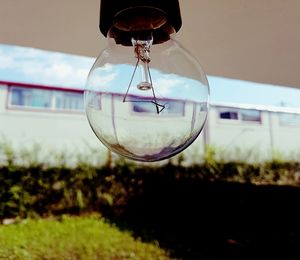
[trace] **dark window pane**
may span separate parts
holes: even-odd
[[[13,88],[11,92],[11,105],[18,105],[23,106],[24,104],[24,89],[14,88]]]
[[[220,116],[221,119],[230,119],[237,120],[238,118],[238,113],[234,111],[223,111],[225,112],[220,112],[219,116]]]

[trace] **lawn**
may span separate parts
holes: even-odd
[[[59,260],[67,259],[71,260],[76,259],[82,259],[86,260],[93,259],[110,259],[127,259],[150,260],[169,259],[167,252],[163,251],[157,244],[144,243],[138,239],[135,239],[129,232],[121,231],[114,226],[108,223],[102,218],[98,216],[86,216],[84,217],[63,217],[59,219],[53,219],[23,220],[17,223],[8,225],[0,225],[0,259],[21,259],[19,260],[48,259]]]

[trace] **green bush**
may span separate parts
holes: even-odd
[[[151,176],[164,176],[170,180],[177,182],[194,179],[212,181],[224,181],[245,182],[257,184],[275,184],[300,185],[300,163],[268,163],[256,165],[241,163],[220,163],[211,161],[200,165],[185,167],[169,164],[159,167],[148,167],[129,164],[122,162],[113,168],[105,167],[95,167],[83,164],[74,168],[60,167],[44,167],[40,165],[32,167],[28,167],[12,165],[8,165],[0,167],[0,218],[10,217],[46,216],[54,214],[74,213],[74,214],[97,211],[108,213],[121,211],[123,207],[131,197],[142,193],[144,189],[144,181]]]
[[[207,148],[203,163],[199,164],[194,164],[184,167],[184,153],[162,164],[137,164],[120,158],[113,161],[111,155],[105,164],[91,163],[87,157],[77,156],[77,161],[71,165],[67,163],[67,158],[62,155],[52,154],[52,158],[57,158],[56,164],[42,163],[38,158],[40,146],[34,146],[33,151],[22,150],[21,153],[16,153],[7,142],[1,142],[0,147],[0,219],[11,217],[45,216],[69,213],[76,214],[95,211],[110,215],[121,214],[124,207],[131,198],[143,193],[145,188],[145,180],[154,177],[167,179],[170,183],[191,180],[238,182],[260,184],[300,185],[300,164],[296,162],[284,162],[278,159],[268,162],[258,164],[251,164],[240,161],[234,162],[227,162],[216,159],[216,151],[213,147]]]

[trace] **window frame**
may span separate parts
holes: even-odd
[[[277,112],[279,126],[282,127],[292,127],[299,128],[300,126],[300,114],[296,113],[291,113],[279,112],[278,114]],[[293,115],[299,117],[299,123],[297,123],[297,121],[293,123],[294,122],[285,122],[281,119],[283,115]]]
[[[217,107],[217,121],[221,123],[238,124],[244,124],[244,123],[248,124],[252,124],[261,125],[262,123],[262,114],[261,110],[255,109],[250,109],[234,107]],[[247,120],[243,119],[243,111],[257,111],[259,115],[259,120]],[[237,114],[237,118],[221,118],[221,113],[226,113],[224,112],[235,113]]]
[[[44,87],[46,88],[40,87],[29,87],[20,85],[16,85],[12,84],[11,85],[7,85],[7,100],[6,105],[7,109],[12,110],[38,112],[49,112],[70,113],[80,113],[80,114],[84,113],[83,94],[81,91],[77,91],[62,89],[57,89]],[[42,107],[26,105],[20,105],[12,104],[12,100],[13,92],[14,89],[35,90],[48,91],[51,93],[51,97],[50,106],[48,107]],[[55,92],[67,93],[71,93],[81,95],[82,99],[82,108],[78,109],[71,109],[57,108],[55,107],[56,103],[55,96]]]
[[[131,103],[130,108],[132,114],[138,116],[142,116],[146,114],[149,116],[152,116],[150,115],[156,116],[155,107],[156,105],[149,99],[150,100],[140,101],[128,101],[126,102]],[[164,109],[160,114],[160,116],[163,117],[184,117],[186,112],[185,110],[186,108],[186,101],[179,100],[165,99],[164,100],[164,101],[169,102],[180,102],[180,103],[183,107],[180,113],[164,113]],[[148,111],[150,112],[144,111],[146,112],[141,112],[135,111],[135,106],[139,106],[137,105],[142,104],[145,103],[150,106],[150,105],[153,106],[153,110],[155,111]],[[161,103],[162,99],[157,99],[157,101],[159,104]]]

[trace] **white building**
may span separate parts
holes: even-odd
[[[16,149],[29,148],[38,143],[46,155],[56,151],[62,151],[83,154],[88,154],[92,149],[96,149],[96,157],[103,152],[106,158],[106,149],[100,143],[92,131],[85,116],[83,104],[83,90],[0,81],[0,142],[9,142]],[[284,157],[295,159],[300,158],[300,110],[276,107],[216,104],[210,106],[208,121],[204,130],[197,140],[186,152],[187,157],[191,156],[193,160],[198,160],[203,155],[206,145],[210,145],[216,147],[219,155],[224,159],[266,160],[272,157],[274,151],[279,152]]]
[[[272,158],[275,155],[291,160],[300,159],[300,110],[281,107],[259,106],[228,104],[215,104],[211,106],[207,127],[207,132],[206,143],[218,147],[224,158],[233,159],[257,160],[259,161]]]
[[[7,142],[16,150],[25,149],[29,150],[38,145],[43,153],[43,157],[51,156],[53,152],[72,154],[83,154],[91,152],[91,148],[104,149],[99,143],[98,139],[95,137],[88,124],[83,108],[82,90],[45,86],[7,82],[0,82],[0,143]]]

